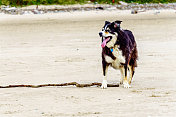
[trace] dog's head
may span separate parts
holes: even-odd
[[[102,44],[101,45],[103,49],[106,45],[109,49],[110,48],[114,47],[115,42],[116,44],[117,39],[118,33],[117,33],[120,28],[120,25],[122,21],[117,21],[110,23],[112,22],[106,21],[105,22],[105,23],[104,27],[103,27],[101,32],[99,32],[99,36],[102,37]]]

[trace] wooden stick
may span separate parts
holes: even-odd
[[[103,83],[98,83],[96,82],[88,84],[80,84],[76,82],[71,82],[69,83],[54,84],[49,84],[35,85],[12,85],[4,86],[0,86],[0,88],[8,88],[23,87],[27,87],[34,88],[45,87],[54,86],[52,87],[57,86],[67,86],[72,85],[78,87],[86,87],[97,86],[101,86],[102,84]],[[119,87],[119,84],[110,84],[106,85],[109,87]]]

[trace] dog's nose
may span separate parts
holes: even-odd
[[[99,36],[102,37],[102,32],[99,32]]]

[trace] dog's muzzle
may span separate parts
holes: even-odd
[[[109,40],[112,39],[110,37],[106,37],[103,41],[101,45],[102,48],[104,48]]]

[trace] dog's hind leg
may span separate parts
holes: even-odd
[[[135,53],[138,51],[136,50],[135,49],[136,52],[134,52],[133,51],[132,57],[129,64],[129,68],[130,74],[129,81],[128,81],[130,85],[132,80],[132,79],[134,75],[135,69],[135,68],[137,65],[137,60],[136,62],[137,57],[137,53]]]
[[[124,65],[125,72],[125,76],[123,82],[124,88],[130,88],[132,86],[129,85],[127,77],[128,65]]]
[[[107,73],[109,64],[108,64],[104,61],[102,61],[103,73],[103,81],[101,87],[102,89],[106,89],[107,87]]]
[[[134,66],[131,66],[129,65],[130,76],[128,81],[129,83],[130,85],[134,74]]]

